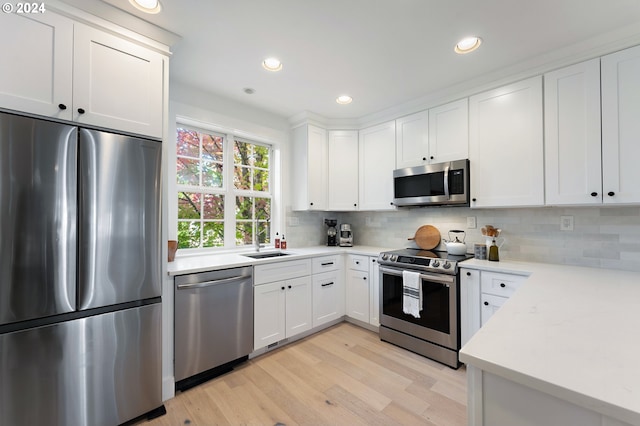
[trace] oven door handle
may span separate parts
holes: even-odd
[[[430,274],[420,273],[420,278],[428,280],[433,282],[437,282],[445,284],[450,284],[455,281],[455,277],[450,275],[444,275]],[[402,270],[382,267],[379,267],[380,273],[386,273],[392,275],[398,276],[402,276]]]

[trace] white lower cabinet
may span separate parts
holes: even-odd
[[[337,319],[343,316],[345,311],[344,294],[344,287],[342,283],[342,271],[332,271],[313,275],[312,281],[313,291],[313,328]]]
[[[360,255],[348,255],[346,275],[346,315],[349,317],[371,325],[377,327],[379,326],[379,277],[378,279],[379,267],[377,261],[377,257]]]
[[[377,261],[377,257],[369,257],[369,269],[370,291],[370,312],[369,323],[378,328],[380,324],[380,316],[379,312],[380,308],[379,271],[379,265]]]
[[[369,323],[370,317],[370,301],[368,256],[352,255],[347,255],[347,259],[346,281],[347,285],[346,292],[346,315],[351,318],[367,323]]]
[[[292,261],[265,265],[258,265],[254,267],[254,350],[256,350],[303,332],[310,330],[312,326],[312,297],[311,260]],[[291,276],[300,273],[304,276]],[[271,279],[275,281],[269,282],[263,282]]]
[[[461,337],[461,343],[462,347],[472,337],[526,280],[527,276],[514,274],[502,273],[464,268],[460,268],[460,283]]]
[[[344,316],[345,312],[345,295],[342,264],[342,255],[326,256],[313,259],[312,294],[313,292],[313,328],[338,319]]]

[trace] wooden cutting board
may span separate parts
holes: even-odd
[[[441,235],[438,229],[431,225],[422,225],[416,232],[415,236],[412,238],[408,238],[408,240],[414,240],[419,247],[424,250],[432,250],[440,244],[441,240]]]

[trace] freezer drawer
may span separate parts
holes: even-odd
[[[251,267],[243,267],[211,272],[179,276],[175,277],[175,380],[179,381],[246,356],[253,351],[253,284]]]
[[[114,425],[122,423],[161,406],[161,304],[159,303],[1,335],[0,336],[0,425]]]

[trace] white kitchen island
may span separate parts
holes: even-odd
[[[465,268],[492,269],[502,272],[531,272],[530,277],[508,301],[470,340],[460,351],[460,360],[467,364],[469,391],[468,411],[469,425],[502,426],[557,426],[607,426],[640,425],[640,274],[635,272],[515,262],[491,262],[471,260],[465,263]]]

